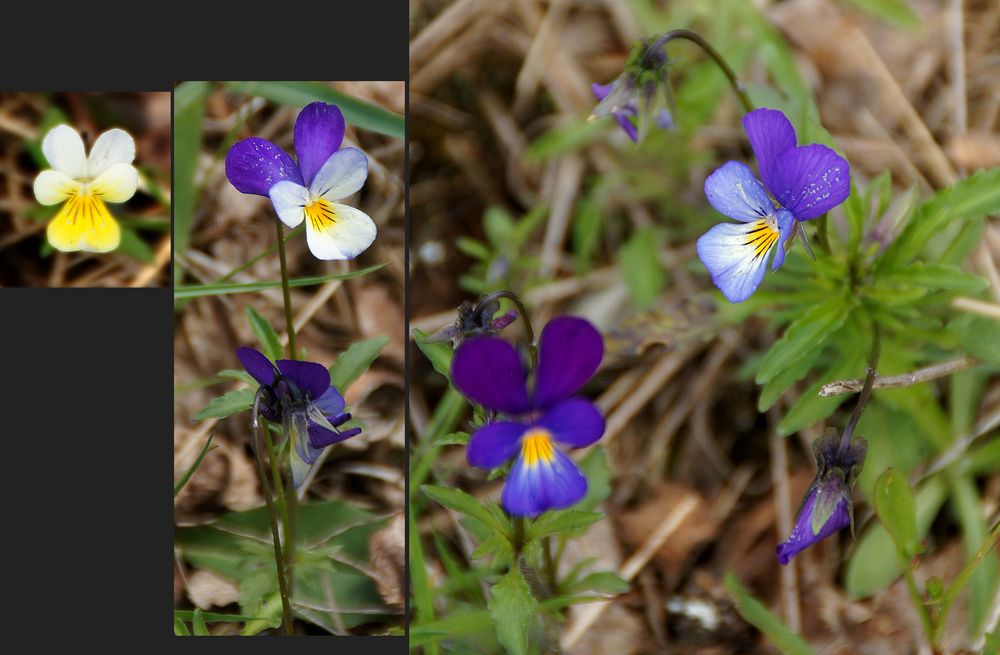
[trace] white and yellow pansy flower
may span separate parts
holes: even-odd
[[[49,131],[42,141],[42,152],[53,169],[42,171],[34,180],[34,195],[41,205],[65,204],[48,225],[47,236],[49,243],[58,250],[65,252],[81,251],[102,253],[111,251],[118,247],[121,237],[120,227],[108,210],[105,203],[122,203],[132,198],[138,186],[138,171],[132,164],[135,157],[135,144],[133,138],[123,130],[115,128],[102,133],[96,140],[88,157],[79,131],[63,123]]]

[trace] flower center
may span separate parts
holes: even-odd
[[[332,203],[322,198],[317,197],[312,199],[305,205],[304,209],[306,217],[313,228],[317,230],[323,230],[328,228],[336,222],[337,216],[333,208]]]
[[[754,259],[764,256],[779,237],[776,220],[770,217],[765,219],[759,220],[751,224],[750,228],[747,232],[747,240],[743,245],[750,245],[754,246]]]
[[[554,458],[554,450],[550,432],[542,428],[532,428],[524,435],[521,446],[523,459],[526,466],[531,467],[537,466],[540,462],[545,463],[551,462]]]

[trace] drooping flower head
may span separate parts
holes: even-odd
[[[506,312],[498,317],[495,316],[500,307],[500,300],[497,294],[491,294],[483,298],[477,305],[465,300],[457,310],[457,317],[454,323],[440,329],[428,337],[428,342],[438,342],[451,341],[455,349],[464,340],[477,336],[494,336],[514,321],[517,315],[513,310]]]
[[[796,229],[797,222],[817,218],[845,200],[850,192],[850,172],[848,162],[826,146],[819,144],[798,146],[793,126],[781,111],[761,108],[744,115],[743,124],[758,162],[762,185],[744,163],[729,161],[710,175],[704,183],[705,194],[715,210],[741,223],[723,223],[713,227],[697,241],[698,255],[710,273],[714,283],[732,303],[742,302],[752,295],[763,279],[769,254],[774,251],[771,269],[775,270],[784,263],[786,242]]]
[[[662,129],[674,128],[673,113],[673,98],[668,75],[669,61],[663,49],[649,50],[650,41],[638,41],[631,52],[621,75],[609,84],[592,83],[592,90],[598,102],[591,115],[591,120],[611,114],[634,143],[644,138],[652,124]]]
[[[777,547],[776,551],[779,563],[786,566],[799,552],[850,525],[853,534],[853,502],[852,489],[862,469],[867,450],[867,441],[858,435],[845,448],[841,449],[841,440],[835,428],[828,428],[824,435],[812,443],[817,465],[817,474],[798,511],[793,529],[788,539]]]
[[[330,375],[327,368],[318,363],[289,360],[278,360],[274,363],[257,350],[247,347],[237,349],[237,355],[246,370],[260,385],[257,407],[260,413],[270,420],[282,423],[285,435],[291,440],[290,458],[293,484],[296,489],[300,486],[323,448],[359,434],[361,429],[357,428],[341,431],[336,429],[351,419],[351,415],[343,412],[345,405],[344,397],[330,384]]]
[[[603,356],[603,341],[599,332],[586,320],[568,315],[552,319],[544,328],[540,337],[538,366],[530,392],[525,368],[520,355],[511,344],[498,338],[486,336],[467,340],[455,351],[451,371],[454,385],[472,401],[502,417],[477,429],[468,443],[467,460],[473,466],[491,469],[515,460],[502,492],[502,505],[513,516],[535,516],[547,510],[569,507],[583,498],[587,488],[587,480],[570,458],[557,447],[580,448],[592,444],[603,435],[605,424],[600,412],[589,400],[575,395],[597,370]]]
[[[46,134],[42,142],[42,151],[52,169],[43,171],[34,179],[34,195],[41,205],[65,204],[47,226],[47,239],[55,249],[66,252],[82,251],[102,253],[111,251],[118,247],[121,237],[120,227],[104,203],[120,203],[128,201],[135,194],[138,183],[138,171],[132,164],[136,154],[134,139],[124,130],[114,128],[103,133],[96,139],[88,157],[80,132],[67,125],[61,123]]]
[[[298,163],[282,149],[266,139],[251,137],[235,143],[226,155],[226,176],[239,192],[269,197],[280,220],[292,229],[305,221],[308,246],[313,255],[322,260],[348,260],[356,257],[373,243],[377,229],[371,218],[359,209],[337,202],[359,191],[367,180],[368,168],[367,156],[355,147],[341,148],[346,124],[337,105],[315,102],[301,110],[295,124],[293,140]]]

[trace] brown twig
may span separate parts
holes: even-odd
[[[978,359],[971,357],[964,357],[899,375],[880,378],[874,384],[874,389],[897,388],[907,387],[949,375],[953,373],[976,365],[980,363]],[[820,396],[827,397],[860,392],[864,385],[864,379],[854,379],[834,382],[824,385],[819,392]]]

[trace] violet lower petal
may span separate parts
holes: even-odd
[[[268,140],[256,137],[251,137],[233,144],[227,153],[225,165],[227,178],[239,192],[267,196],[271,187],[278,182],[288,180],[304,186],[300,169],[290,155]]]
[[[336,443],[344,441],[362,432],[361,428],[354,428],[342,431],[332,430],[311,422],[308,427],[309,441],[310,446],[315,449],[321,449]]]
[[[604,346],[601,334],[586,319],[570,316],[561,316],[550,320],[543,329],[539,344],[539,358],[532,406],[541,409],[545,409],[573,395],[594,375],[603,357]]]
[[[790,211],[799,220],[806,220],[818,217],[846,200],[850,192],[850,171],[848,162],[831,149],[821,144],[812,144],[788,150],[779,157],[772,168],[772,179],[768,184],[768,188],[782,206]]]
[[[345,131],[345,121],[341,110],[335,105],[322,102],[313,102],[302,109],[296,120],[294,128],[294,145],[305,186],[309,186],[316,174],[332,154],[340,149]]]
[[[554,405],[536,424],[549,431],[556,442],[574,448],[585,447],[597,441],[604,434],[605,424],[603,416],[594,404],[583,398],[571,398]]]
[[[241,347],[237,349],[236,354],[244,368],[260,385],[268,387],[272,385],[275,376],[277,372],[274,365],[271,362],[264,354],[250,347]]]
[[[457,389],[474,402],[488,409],[508,414],[520,414],[529,410],[530,406],[525,385],[525,372],[521,358],[512,345],[495,337],[479,337],[464,341],[455,352],[451,367],[452,380]]]
[[[324,396],[330,388],[330,375],[327,368],[318,363],[292,360],[277,360],[276,365],[281,374],[292,380],[299,389],[308,393],[311,400],[315,400]]]
[[[566,508],[578,502],[585,496],[587,489],[587,480],[574,463],[563,453],[555,449],[550,459],[537,461],[534,465],[527,464],[523,456],[519,457],[512,468],[505,484],[502,494],[502,504],[508,513],[514,516],[536,516],[548,510]]]
[[[814,532],[812,524],[818,486],[814,485],[809,491],[799,511],[791,534],[786,541],[778,545],[776,552],[779,563],[786,566],[793,557],[806,548],[828,537],[851,524],[851,511],[848,500],[844,497],[839,498],[832,513],[818,532]]]
[[[518,451],[521,437],[528,427],[520,423],[507,421],[501,421],[485,425],[474,432],[468,444],[466,452],[467,462],[473,466],[490,469],[500,466],[514,457]]]

